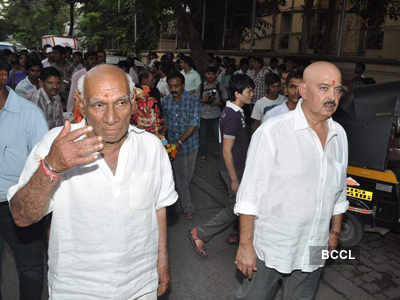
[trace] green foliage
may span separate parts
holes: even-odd
[[[34,0],[28,1],[8,0],[5,6],[3,5],[2,17],[6,26],[6,27],[0,31],[4,31],[6,35],[12,35],[12,37],[28,48],[41,47],[41,36],[48,34],[62,34],[64,30],[64,24],[68,19],[66,12],[66,3],[61,0]]]
[[[168,6],[168,1],[156,0],[88,0],[79,2],[82,4],[80,11],[81,15],[78,27],[80,32],[80,36],[85,39],[84,46],[91,48],[95,47],[100,48],[117,48],[124,51],[147,49],[151,49],[156,47],[160,34],[160,28],[163,18],[168,15],[165,10]],[[135,44],[134,23],[134,18],[136,12],[137,35]]]

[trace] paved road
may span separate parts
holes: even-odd
[[[193,226],[204,221],[218,210],[219,204],[224,199],[223,184],[219,179],[216,172],[216,162],[214,158],[210,158],[206,161],[199,161],[196,170],[196,175],[193,181],[192,188],[196,210],[193,220],[189,221],[180,218],[177,224],[169,228],[169,246],[172,282],[169,294],[162,298],[166,300],[218,300],[231,299],[239,284],[239,277],[234,265],[235,247],[226,244],[225,240],[229,232],[225,232],[208,243],[209,257],[205,259],[197,256],[193,251],[186,236],[189,229]],[[356,265],[328,265],[325,269],[317,296],[317,300],[334,300],[349,299],[353,300],[386,299],[400,299],[400,235],[391,233],[383,237],[373,233],[367,233],[361,243],[361,254],[360,263]],[[17,300],[17,280],[12,259],[7,251],[5,262],[3,266],[3,288],[5,300]],[[45,291],[42,299],[47,299]],[[275,299],[280,299],[279,293]]]

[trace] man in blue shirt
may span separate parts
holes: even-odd
[[[23,80],[19,82],[14,91],[20,96],[28,100],[32,101],[33,94],[39,89],[39,80],[42,68],[41,62],[36,56],[32,55],[28,57],[26,69],[28,74]]]
[[[26,228],[17,228],[11,216],[6,195],[9,187],[17,183],[26,160],[33,147],[38,143],[47,131],[47,124],[43,114],[37,106],[17,95],[13,90],[6,86],[9,67],[8,63],[0,59],[0,270],[2,253],[4,248],[4,243],[8,244],[14,256],[17,267],[20,285],[20,299],[40,300],[41,296],[44,270],[44,241],[43,236],[44,231],[41,222]]]
[[[170,144],[175,144],[177,148],[177,153],[176,157],[172,163],[175,177],[175,183],[186,219],[192,219],[193,209],[189,187],[193,176],[199,145],[199,133],[198,129],[200,121],[199,108],[200,101],[199,96],[195,95],[184,90],[185,86],[185,78],[181,73],[177,72],[167,76],[167,81],[169,86],[170,94],[162,99],[162,107],[165,121],[168,127],[168,140]]]

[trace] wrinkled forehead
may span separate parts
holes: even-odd
[[[316,72],[307,78],[306,78],[305,82],[309,84],[317,85],[324,84],[336,87],[337,86],[341,86],[342,84],[342,78],[340,72],[335,72],[334,70],[327,72]]]
[[[89,99],[94,96],[104,98],[111,98],[125,96],[130,96],[130,91],[128,82],[126,76],[119,76],[116,73],[116,76],[88,76],[84,79],[83,84],[84,98]]]

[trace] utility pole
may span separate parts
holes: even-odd
[[[206,16],[206,8],[207,0],[202,0],[202,26],[201,37],[203,42],[205,38],[205,32]]]
[[[135,48],[136,50],[137,34],[137,15],[136,0],[133,0],[134,4],[135,13],[134,14],[134,36]]]
[[[258,0],[253,0],[252,13],[252,18],[251,22],[252,26],[251,33],[251,50],[253,50],[255,42],[255,32],[256,14],[256,1]]]
[[[343,3],[340,18],[338,34],[338,38],[337,45],[338,45],[337,50],[337,56],[342,56],[343,54],[343,45],[344,33],[344,29],[345,13],[347,4],[347,0],[343,0]]]
[[[228,4],[228,0],[225,0],[224,18],[223,29],[222,45],[222,49],[225,49],[226,31],[227,23],[227,16]]]

